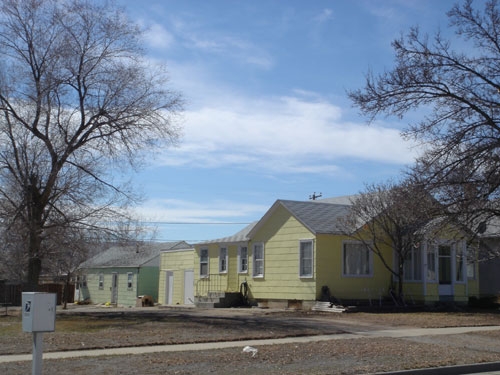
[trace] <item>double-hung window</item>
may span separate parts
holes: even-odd
[[[299,250],[299,273],[300,277],[305,278],[309,278],[313,277],[313,240],[301,240]]]
[[[132,290],[133,288],[133,273],[129,272],[127,275],[127,288],[128,290]]]
[[[436,248],[434,247],[430,248],[430,246],[428,247],[427,256],[427,281],[432,282],[436,282],[437,278],[437,257]]]
[[[372,258],[371,251],[368,246],[361,242],[345,242],[343,245],[343,275],[351,277],[365,277],[373,275],[372,268]]]
[[[227,273],[228,269],[228,252],[227,247],[221,247],[219,250],[219,273]]]
[[[201,278],[210,276],[209,275],[209,263],[208,250],[207,248],[204,248],[200,249],[200,276]]]
[[[262,243],[257,243],[253,245],[253,276],[256,277],[263,277],[264,275],[264,244]]]
[[[246,246],[240,246],[238,249],[238,272],[241,273],[247,273],[248,271],[248,247]]]
[[[101,272],[101,274],[99,274],[98,284],[98,288],[101,290],[104,289],[104,276]]]
[[[404,280],[409,281],[422,281],[422,257],[421,246],[416,247],[412,247],[407,253],[405,258],[404,267]]]

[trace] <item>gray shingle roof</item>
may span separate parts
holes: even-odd
[[[199,245],[204,245],[214,243],[236,243],[249,241],[256,230],[263,225],[276,209],[281,206],[287,210],[301,223],[314,234],[338,234],[342,233],[339,221],[339,219],[347,215],[351,206],[350,200],[351,196],[347,197],[341,197],[340,199],[307,201],[277,200],[261,219],[248,225],[240,231],[231,236],[200,242]],[[338,204],[338,202],[347,203],[349,204]]]
[[[177,242],[155,243],[150,243],[126,246],[114,246],[98,254],[81,265],[81,268],[99,268],[122,267],[139,267],[151,262],[153,264],[159,264],[159,256],[162,251],[190,248],[192,246],[183,241],[179,241]]]
[[[279,200],[277,202],[287,209],[291,214],[313,233],[317,234],[321,233],[326,234],[337,234],[342,232],[339,223],[339,219],[346,216],[350,209],[350,205],[329,203],[318,201],[301,201]]]
[[[244,242],[249,240],[248,235],[251,230],[256,225],[257,221],[252,223],[251,223],[238,232],[231,236],[221,238],[202,242],[198,243],[202,245],[204,244],[217,243],[233,243]]]

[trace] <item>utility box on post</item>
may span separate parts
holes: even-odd
[[[55,331],[56,307],[56,294],[51,293],[29,292],[22,292],[22,327],[24,332],[50,332]]]

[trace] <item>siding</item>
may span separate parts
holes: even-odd
[[[158,285],[158,302],[163,305],[166,305],[166,292],[165,288],[166,284],[166,271],[172,271],[174,276],[173,294],[172,299],[172,304],[184,304],[184,270],[193,270],[193,266],[195,265],[195,253],[194,249],[185,249],[185,250],[162,252],[160,260],[160,270]]]
[[[317,244],[317,270],[319,277],[317,287],[317,296],[321,297],[321,289],[324,285],[328,286],[332,295],[339,299],[352,299],[377,300],[382,296],[388,296],[388,290],[391,284],[391,275],[382,262],[379,257],[372,253],[373,267],[373,275],[364,277],[347,277],[343,276],[342,264],[343,260],[342,250],[344,241],[352,241],[352,239],[346,236],[336,235],[318,235]],[[392,250],[388,248],[384,257],[389,260],[389,264],[392,264]]]
[[[299,246],[300,240],[309,239],[314,239],[314,235],[307,229],[283,207],[278,207],[263,227],[257,231],[249,245],[249,276],[248,281],[251,297],[259,299],[304,300],[316,300],[316,271],[312,278],[299,278]],[[253,244],[264,242],[264,278],[253,277]],[[314,258],[314,264],[318,263]]]
[[[152,296],[154,301],[157,302],[158,300],[159,273],[158,267],[141,267],[139,273],[139,278],[135,283],[137,286],[137,296],[148,295]]]
[[[87,289],[84,293],[89,295],[93,304],[103,304],[111,301],[112,285],[112,273],[118,273],[118,284],[117,286],[118,292],[117,304],[125,306],[135,306],[137,295],[137,281],[138,277],[137,272],[137,268],[107,268],[103,269],[89,269],[85,270],[87,277]],[[127,275],[129,272],[133,273],[133,280],[132,289],[127,289]],[[99,290],[99,274],[103,274],[104,277],[103,288]]]

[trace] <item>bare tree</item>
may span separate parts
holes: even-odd
[[[37,285],[44,257],[51,247],[49,243],[51,234],[65,228],[64,233],[86,232],[85,236],[92,236],[99,232],[111,233],[111,224],[128,217],[126,206],[136,198],[128,187],[118,183],[112,172],[114,167],[139,166],[141,152],[168,145],[177,140],[179,133],[174,117],[181,108],[180,96],[167,89],[168,78],[164,67],[148,64],[141,43],[142,30],[127,20],[122,11],[109,2],[102,3],[82,0],[4,0],[0,6],[0,164],[0,202],[2,225],[14,229],[26,252],[27,264],[26,279],[33,289]]]
[[[396,60],[394,68],[379,75],[368,73],[364,89],[352,91],[348,94],[355,104],[372,120],[382,114],[395,116],[402,118],[412,112],[421,113],[421,121],[409,125],[405,132],[406,137],[411,137],[423,143],[427,151],[419,160],[414,170],[414,176],[427,185],[430,192],[454,215],[466,215],[471,226],[482,215],[500,216],[500,13],[497,0],[478,3],[485,7],[479,11],[471,0],[455,5],[448,13],[451,28],[455,31],[457,44],[452,49],[452,42],[437,32],[431,37],[421,34],[417,26],[409,30],[409,34],[392,42]]]
[[[405,262],[411,254],[412,250],[419,247],[425,238],[430,239],[434,230],[430,230],[433,222],[440,212],[440,207],[434,199],[420,186],[408,180],[398,183],[390,182],[370,185],[352,200],[352,206],[348,216],[342,219],[341,226],[343,233],[365,244],[382,262],[385,267],[397,281],[398,288],[396,294],[397,302],[403,302],[403,290],[405,271]]]

